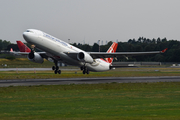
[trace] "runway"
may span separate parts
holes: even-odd
[[[67,78],[49,79],[39,79],[17,80],[0,80],[0,87],[17,86],[26,86],[43,85],[57,85],[74,84],[90,84],[107,83],[114,83],[112,82],[119,83],[135,83],[152,82],[180,82],[180,76],[168,76],[166,77],[109,77],[91,78]]]

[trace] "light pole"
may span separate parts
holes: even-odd
[[[99,48],[99,53],[100,51],[100,40],[98,40]]]

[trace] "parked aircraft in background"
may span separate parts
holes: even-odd
[[[9,52],[11,53],[9,54],[20,55],[26,55],[31,52],[31,48],[30,50],[29,47],[28,47],[23,43],[20,41],[16,41],[19,49],[21,51],[19,52],[13,51],[12,47]]]
[[[60,75],[61,71],[60,69],[59,71],[58,62],[66,63],[64,64],[66,64],[80,67],[83,72],[83,74],[89,74],[89,71],[100,72],[109,70],[115,67],[117,67],[112,65],[113,59],[116,57],[122,56],[129,57],[127,56],[145,55],[163,53],[168,49],[165,49],[161,51],[141,52],[116,52],[117,46],[118,44],[114,42],[107,51],[108,52],[86,52],[67,43],[59,39],[39,30],[33,29],[29,29],[23,33],[23,36],[26,41],[30,44],[43,51],[45,52],[35,52],[32,48],[31,50],[25,45],[21,42],[17,42],[20,52],[18,52],[18,54],[27,55],[29,60],[30,60],[37,63],[43,63],[44,59],[44,58],[50,61],[52,61],[56,64],[51,68],[53,69],[55,74],[59,73]]]
[[[21,53],[22,52],[26,52],[30,53],[31,51],[32,50],[28,48],[30,47],[28,47],[23,43],[20,41],[16,41],[19,49]]]

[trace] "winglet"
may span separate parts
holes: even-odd
[[[168,48],[165,49],[161,51],[162,53],[166,52]]]

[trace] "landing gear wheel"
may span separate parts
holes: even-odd
[[[56,71],[59,73],[57,74],[61,74],[61,70]]]
[[[54,62],[55,66],[52,66],[52,70],[54,70],[54,73],[56,74],[58,74],[56,73],[61,74],[61,70],[59,70],[59,67],[57,63],[59,61],[54,60]]]
[[[56,75],[58,71],[56,70],[54,72]]]
[[[56,66],[56,70],[59,70],[59,68],[60,67]]]
[[[79,68],[82,70],[85,68],[83,66]]]
[[[55,70],[55,66],[52,66],[52,70]]]
[[[89,74],[89,70],[85,67],[84,66],[83,73],[83,74],[87,74],[85,73]]]

